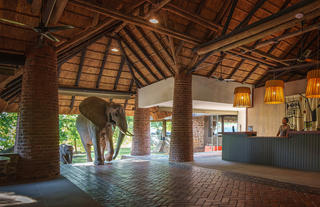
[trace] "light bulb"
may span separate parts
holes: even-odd
[[[110,49],[114,52],[118,52],[120,50],[116,48],[114,48]]]
[[[152,19],[149,19],[149,22],[154,24],[158,24],[159,23],[158,19],[154,18],[150,18]]]

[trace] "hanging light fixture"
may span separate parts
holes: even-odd
[[[264,102],[267,104],[279,104],[284,103],[284,82],[281,80],[270,80],[266,82],[265,87],[265,93]]]
[[[251,91],[249,87],[238,87],[234,89],[234,100],[233,107],[249,107],[251,106],[251,102],[250,97]]]
[[[308,72],[307,76],[307,80],[306,97],[309,98],[320,98],[320,69],[315,69],[317,70],[312,70]]]
[[[317,48],[318,48],[317,53],[317,60],[313,60],[318,64],[317,67],[319,69],[312,70],[307,73],[307,80],[306,97],[309,98],[320,98],[320,68],[319,53],[320,31],[318,31],[318,35]]]

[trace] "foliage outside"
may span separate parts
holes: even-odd
[[[10,113],[2,112],[4,113],[0,113],[0,150],[5,150],[9,148],[14,146],[15,138],[16,134],[17,114],[18,113]]]

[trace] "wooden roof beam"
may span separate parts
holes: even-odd
[[[241,52],[233,51],[226,51],[225,53],[232,55],[236,57],[241,57],[239,58],[245,59],[252,62],[262,64],[260,65],[264,65],[268,67],[276,67],[277,65],[273,63],[266,61],[262,59],[251,56],[246,54],[242,54]]]
[[[118,85],[119,80],[121,76],[121,74],[123,70],[123,65],[124,67],[125,60],[123,56],[121,56],[121,60],[118,71],[115,81],[113,90],[116,90]]]
[[[136,93],[132,91],[130,92],[114,90],[95,89],[87,88],[75,87],[63,86],[59,86],[58,93],[60,94],[76,96],[94,96],[106,98],[111,98],[109,97],[122,99],[127,98],[129,98]]]
[[[151,69],[139,55],[129,44],[122,36],[121,39],[121,40],[124,44],[129,50],[141,63],[148,71],[155,79],[159,81],[160,79]]]
[[[142,19],[124,14],[114,10],[106,8],[101,7],[97,5],[87,2],[83,0],[69,0],[69,3],[76,6],[95,12],[100,13],[100,14],[105,16],[109,16],[112,18],[128,23],[145,28],[149,30],[164,34],[177,39],[183,40],[192,44],[197,44],[201,42],[198,39],[181,33],[161,26],[160,25],[155,27],[154,25]]]
[[[170,4],[166,6],[161,10],[165,10],[173,14],[177,15],[194,23],[202,26],[203,27],[213,31],[218,31],[222,29],[222,26],[214,23],[212,21],[208,21],[208,20],[200,16],[198,15],[200,14],[192,14],[188,11],[181,9],[180,7],[173,4]]]
[[[158,34],[152,31],[151,31],[152,33],[160,44],[167,55],[172,61],[173,63],[174,61],[173,57],[168,50],[167,46],[165,44],[161,38],[160,38]]]
[[[147,59],[154,67],[162,77],[162,78],[166,78],[165,74],[164,73],[161,69],[159,65],[151,58],[147,51],[144,47],[145,46],[142,46],[133,33],[126,27],[125,26],[124,30],[127,35],[139,49],[144,55]]]
[[[83,65],[86,53],[86,49],[84,49],[81,53],[80,61],[79,63],[79,67],[76,79],[75,86],[79,86],[80,78],[82,73]]]
[[[254,7],[248,14],[239,24],[234,30],[236,31],[237,30],[244,26],[246,26],[249,22],[254,14],[255,14],[257,10],[261,8],[261,7],[265,2],[267,0],[259,0],[255,5]]]
[[[212,76],[212,75],[217,69],[219,65],[220,65],[226,54],[225,53],[221,53],[216,63],[214,63],[213,67],[211,69],[208,73],[207,76],[208,78]]]
[[[143,30],[143,29],[139,27],[135,27],[140,33],[141,35],[147,43],[149,46],[150,47],[151,47],[153,51],[158,57],[162,63],[162,64],[166,66],[168,71],[173,75],[174,75],[174,71],[171,67],[169,63],[167,62],[165,58],[163,58],[161,54],[157,48],[155,47],[152,41],[146,34]]]
[[[122,55],[124,56],[129,67],[129,69],[131,73],[132,77],[136,79],[136,83],[138,87],[140,85],[142,86],[141,82],[136,78],[135,77],[133,70],[134,68],[135,70],[144,81],[148,84],[150,84],[150,82],[137,67],[135,67],[131,60],[130,60],[123,47],[120,41],[121,40],[118,40],[118,44],[119,44]]]
[[[199,46],[195,50],[199,55],[207,53],[211,51],[225,51],[244,45],[262,38],[280,30],[284,30],[294,26],[302,21],[302,19],[295,19],[294,14],[303,12],[304,16],[303,20],[309,20],[314,18],[320,15],[320,0],[307,0],[298,3],[277,13],[267,17],[248,26],[243,28],[235,33],[231,33],[217,40],[210,41]]]
[[[54,25],[58,23],[59,20],[62,15],[65,8],[68,2],[68,0],[56,0],[56,3],[53,10],[52,15],[49,22],[50,24],[54,24]]]
[[[112,40],[111,38],[110,38],[107,43],[107,44],[104,54],[100,68],[97,81],[96,84],[96,88],[99,88],[100,83],[104,68],[106,63],[110,48]]]
[[[232,0],[232,5],[230,10],[225,24],[222,31],[222,35],[225,35],[229,26],[230,21],[231,21],[233,14],[237,4],[238,0]]]
[[[245,60],[246,59],[241,59],[236,65],[233,69],[231,73],[228,75],[227,79],[231,79],[233,75],[234,75],[244,62]]]

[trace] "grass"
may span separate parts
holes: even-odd
[[[87,158],[86,153],[77,153],[79,154],[74,154],[73,159],[73,163],[72,161],[73,165],[75,163],[83,163],[87,162]],[[129,155],[131,151],[131,148],[121,148],[119,153],[117,157],[117,159],[121,159],[121,156],[124,155]],[[92,152],[91,154],[93,161],[94,159],[94,152]]]

